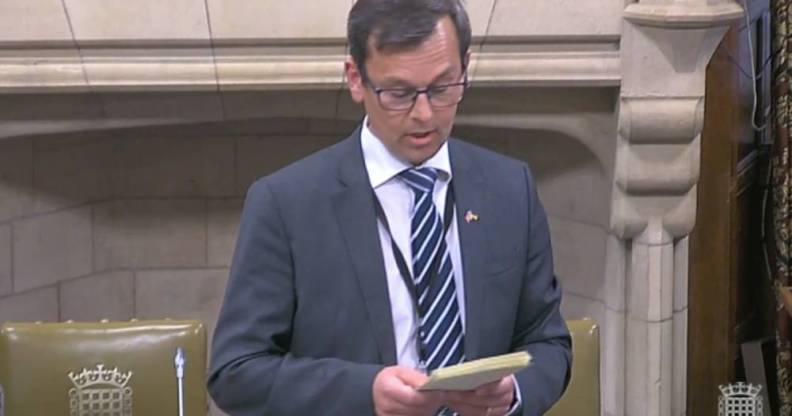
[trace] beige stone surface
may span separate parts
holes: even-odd
[[[653,322],[667,321],[672,318],[673,310],[674,280],[673,245],[669,244],[653,246],[633,242],[632,246],[630,263],[631,267],[627,283],[627,299],[628,317],[634,320]]]
[[[308,117],[331,120],[335,118],[338,97],[348,93],[331,90],[310,91],[306,90],[299,90],[286,93],[279,91],[224,91],[222,95],[225,112],[228,119],[238,119],[264,117],[291,118],[304,118]]]
[[[120,268],[191,267],[202,267],[206,265],[206,202],[202,200],[191,200],[143,200],[117,201],[100,204],[95,209],[95,232],[94,236],[95,254],[95,267],[97,271]]]
[[[13,259],[14,269],[14,290],[18,292],[49,285],[67,279],[86,275],[92,272],[92,208],[87,206],[21,220],[14,223]]]
[[[583,223],[567,220],[551,216],[548,220],[551,232],[555,271],[565,292],[569,292],[592,299],[604,302],[604,295],[609,289],[604,286],[604,278],[608,235],[604,229]]]
[[[612,310],[606,308],[606,319],[601,325],[600,337],[601,349],[601,394],[603,415],[624,415],[624,404],[625,400],[624,393],[624,378],[627,362],[625,356],[625,313]]]
[[[208,207],[207,229],[208,249],[208,265],[211,267],[225,267],[230,266],[237,237],[238,228],[244,199],[238,198],[233,199],[217,200],[210,200]]]
[[[23,1],[0,1],[0,38],[4,41],[63,41],[71,43],[72,39],[66,14],[61,0],[27,0]]]
[[[115,168],[113,174],[114,194],[119,197],[143,197],[234,196],[234,140],[229,138],[220,138],[142,137],[118,139],[115,155]]]
[[[223,112],[221,98],[216,92],[216,79],[211,86],[211,91],[185,92],[174,91],[160,94],[118,94],[110,93],[101,95],[101,104],[104,112],[108,118],[123,120],[151,120],[149,124],[153,124],[157,121],[167,124],[179,122],[185,123],[194,122],[217,121],[223,119]],[[190,75],[191,79],[196,82],[202,81],[207,76],[215,78],[213,67],[210,72]],[[205,58],[211,60],[211,55]],[[95,83],[96,79],[90,80]]]
[[[344,138],[342,137],[323,137],[318,135],[311,137],[296,136],[286,137],[271,137],[239,138],[237,144],[237,191],[244,194],[249,186],[258,178],[271,173],[318,150],[330,145]]]
[[[134,277],[132,271],[116,271],[118,272],[103,273],[62,283],[59,291],[60,313],[61,319],[65,320],[69,319],[77,321],[96,321],[101,319],[120,320],[127,320],[134,317]]]
[[[488,32],[490,20],[492,13],[495,0],[480,0],[478,1],[468,1],[465,5],[470,19],[473,36],[479,38],[483,38]],[[476,50],[475,43],[474,44],[473,50]]]
[[[625,390],[625,404],[623,409],[624,415],[671,415],[673,356],[673,329],[671,319],[660,322],[649,322],[627,318],[625,339],[626,343]]]
[[[687,384],[676,381],[683,377],[686,377],[687,373],[688,353],[687,355],[688,335],[688,309],[679,311],[675,311],[672,322],[673,328],[673,348],[672,352],[673,360],[673,373],[676,379],[673,383],[672,412],[672,416],[685,416],[687,411],[686,407],[687,401]]]
[[[77,43],[94,40],[134,40],[179,39],[208,41],[210,39],[208,21],[203,0],[171,0],[167,1],[149,0],[140,0],[132,2],[121,0],[64,0]]]
[[[173,271],[159,270],[136,272],[136,292],[135,299],[137,316],[142,319],[167,318],[178,318],[201,319],[206,325],[210,341],[213,332],[224,293],[228,270],[224,269],[206,269],[202,270],[179,270]]]
[[[111,195],[111,175],[113,148],[113,141],[107,138],[99,139],[81,139],[77,138],[67,139],[60,137],[50,137],[35,140],[34,180],[36,192],[34,199],[35,211],[40,212],[50,211],[104,199]]]
[[[11,229],[9,225],[0,226],[0,296],[6,295],[12,292],[12,258]]]
[[[557,0],[552,2],[515,0],[499,0],[496,4],[488,36],[573,36],[578,35],[593,36],[605,36],[618,37],[621,32],[621,14],[625,4],[624,0]]]
[[[583,296],[576,295],[571,293],[564,293],[562,300],[562,306],[561,310],[563,315],[566,320],[573,320],[586,318],[590,318],[600,325],[604,324],[606,317],[606,309],[604,305],[601,301]]]
[[[51,46],[46,49],[29,49],[20,44],[14,48],[9,47],[0,49],[0,57],[5,62],[0,67],[0,92],[32,93],[45,91],[62,92],[84,92],[87,88],[87,83],[80,57],[79,51],[76,46],[69,48],[58,48]],[[11,99],[21,98],[16,94],[10,94]],[[4,2],[5,5],[17,2]],[[41,102],[42,107],[49,103]],[[3,106],[3,112],[8,111]],[[41,97],[32,95],[37,98]]]
[[[321,3],[311,0],[294,0],[289,2],[275,1],[240,0],[231,1],[215,0],[207,0],[213,36],[216,40],[229,39],[282,39],[303,38],[324,39],[329,38],[344,39],[346,34],[346,17],[351,6],[351,0],[326,0]]]
[[[510,146],[512,156],[528,161],[538,187],[541,201],[549,215],[603,227],[608,226],[611,188],[611,181],[605,168],[589,148],[582,145],[576,138],[549,132],[538,132],[511,139]]]
[[[146,91],[155,85],[157,90],[176,93],[180,91],[201,92],[217,92],[217,80],[212,49],[201,41],[196,46],[190,45],[182,47],[159,48],[144,45],[134,48],[129,47],[121,48],[105,45],[101,47],[81,49],[81,53],[85,74],[92,91],[132,92],[137,91]],[[145,100],[154,101],[150,95],[141,97],[130,97],[129,113],[124,118],[143,113],[151,113],[156,111],[156,106],[144,106],[140,102]],[[196,101],[196,114],[189,118],[196,118],[203,114],[205,105]],[[174,105],[169,109],[174,112],[186,113],[185,108]],[[221,111],[215,107],[214,119],[219,119]],[[154,99],[162,96],[154,95]]]
[[[58,306],[57,289],[53,286],[0,298],[0,322],[9,321],[56,321],[59,319],[58,312]]]
[[[32,141],[26,138],[0,141],[0,222],[30,214],[33,210],[33,148]]]

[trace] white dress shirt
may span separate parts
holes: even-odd
[[[408,185],[397,176],[401,172],[414,166],[394,157],[368,127],[367,120],[363,123],[361,138],[363,155],[370,182],[381,204],[390,227],[391,235],[382,222],[378,221],[379,237],[383,252],[395,336],[397,364],[418,369],[419,359],[417,345],[418,317],[413,305],[413,301],[398,268],[391,245],[391,236],[404,257],[405,262],[412,275],[412,255],[410,242],[411,232],[411,214],[414,203],[413,194]],[[442,218],[445,213],[445,204],[450,182],[452,176],[447,142],[442,145],[437,153],[419,167],[432,167],[440,172],[433,191],[433,201]],[[464,331],[465,321],[464,284],[457,225],[455,221],[451,221],[445,240],[450,254],[458,304]],[[454,207],[452,220],[457,215]]]

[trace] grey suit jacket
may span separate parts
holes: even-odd
[[[349,138],[255,182],[248,191],[226,293],[213,339],[208,388],[217,405],[233,416],[262,415],[372,415],[373,409],[371,386],[382,367],[396,364],[395,344],[383,257],[378,235],[373,195],[363,161],[358,128]],[[561,292],[553,273],[550,239],[546,218],[526,164],[451,138],[449,144],[465,285],[466,329],[464,350],[468,360],[525,349],[534,356],[534,364],[516,375],[521,389],[524,415],[540,415],[559,398],[567,382],[571,358],[569,333],[559,312]],[[464,215],[469,210],[480,216],[478,221],[465,222]]]

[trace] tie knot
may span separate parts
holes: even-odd
[[[431,193],[438,176],[438,172],[435,168],[424,167],[422,168],[413,168],[402,171],[399,175],[414,192]]]

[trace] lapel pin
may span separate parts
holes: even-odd
[[[470,210],[468,210],[465,215],[464,218],[467,223],[475,222],[479,220],[479,216]]]

